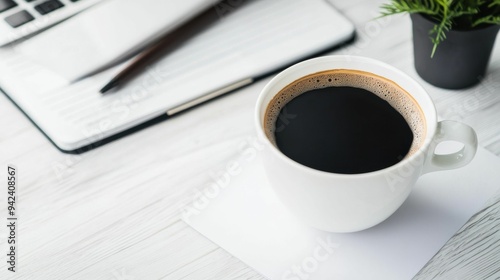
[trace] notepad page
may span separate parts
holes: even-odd
[[[25,55],[72,81],[88,76],[131,55],[163,35],[179,26],[208,8],[212,7],[218,0],[187,0],[182,1],[174,0],[107,0],[87,10],[81,14],[70,18],[62,24],[56,26],[31,39],[19,44],[16,48]]]
[[[280,68],[344,41],[352,35],[354,27],[324,0],[289,0],[259,1],[252,1],[228,15],[220,14],[220,19],[211,28],[196,36],[146,69],[143,74],[137,77],[120,90],[102,96],[98,90],[127,63],[119,65],[99,74],[72,84],[59,75],[48,70],[16,52],[15,48],[0,49],[0,86],[44,132],[62,150],[74,150],[120,132],[163,114],[168,110],[240,80],[255,77]]]

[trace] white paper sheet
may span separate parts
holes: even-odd
[[[370,229],[355,233],[337,234],[320,231],[307,227],[295,219],[279,201],[268,184],[258,156],[253,158],[249,152],[236,160],[237,168],[214,179],[213,184],[201,187],[193,202],[187,206],[183,214],[184,220],[202,234],[269,279],[398,279],[411,279],[446,242],[500,187],[500,158],[480,148],[476,157],[471,164],[461,169],[427,174],[420,178],[409,198],[395,214],[382,223]],[[214,187],[218,180],[219,187]]]

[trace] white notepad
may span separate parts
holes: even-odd
[[[185,0],[181,2],[177,0],[106,0],[57,26],[53,27],[39,35],[18,44],[15,48],[22,54],[54,71],[70,81],[75,81],[88,76],[125,59],[157,39],[204,11],[215,5],[218,0]]]
[[[0,48],[0,87],[61,150],[72,151],[89,145],[165,114],[172,115],[200,101],[208,94],[210,98],[227,92],[226,86],[236,85],[229,89],[249,83],[255,78],[332,47],[351,38],[354,31],[353,26],[325,0],[275,0],[271,1],[257,0],[249,3],[227,16],[223,17],[209,29],[198,35],[178,49],[149,67],[147,71],[118,91],[103,96],[97,92],[115,74],[125,65],[120,65],[99,74],[72,84],[68,80],[28,59],[13,48]]]
[[[390,217],[379,225],[360,232],[336,234],[310,228],[294,217],[278,199],[269,184],[259,158],[259,148],[249,148],[232,162],[232,172],[219,177],[214,177],[213,182],[200,186],[183,212],[183,219],[195,229],[221,247],[269,279],[290,280],[304,279],[313,280],[335,279],[352,280],[378,279],[385,280],[410,280],[466,222],[472,215],[484,207],[486,201],[500,190],[500,158],[479,147],[476,158],[464,168],[426,174],[418,180],[406,202]],[[220,184],[218,189],[213,184]]]

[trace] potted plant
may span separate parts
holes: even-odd
[[[500,0],[391,0],[390,2],[381,6],[383,16],[405,13],[410,14],[413,27],[413,39],[415,66],[417,73],[426,81],[439,87],[453,89],[465,88],[478,83],[485,74],[497,33],[500,27]]]

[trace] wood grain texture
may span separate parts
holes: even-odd
[[[494,199],[490,201],[484,209],[474,215],[439,251],[424,267],[414,278],[414,280],[425,279],[500,279],[500,195],[497,195]]]
[[[19,168],[19,271],[14,274],[6,272],[6,262],[0,261],[0,279],[105,279],[122,280],[145,279],[264,279],[260,275],[180,221],[183,207],[193,199],[197,190],[212,182],[214,174],[223,172],[229,162],[240,156],[242,146],[250,144],[254,135],[253,120],[254,104],[260,91],[271,78],[266,78],[242,90],[174,118],[82,155],[60,154],[5,96],[0,95],[0,169],[11,163]],[[422,83],[434,99],[441,116],[466,122],[477,129],[481,145],[500,156],[500,50],[497,44],[488,75],[479,86],[461,91],[450,91],[438,89],[423,82],[414,71],[413,64],[410,21],[408,17],[402,16],[373,20],[378,14],[379,0],[330,0],[336,7],[355,23],[359,36],[355,43],[332,53],[368,56],[387,62],[401,69]],[[486,246],[492,245],[473,258],[441,251],[419,275],[420,279],[427,279],[429,275],[455,275],[467,268],[492,271],[499,266],[490,258],[498,246],[498,220],[482,219],[491,207],[473,218],[446,246],[466,252],[467,245],[483,239]],[[6,226],[0,226],[0,252],[6,252]],[[0,209],[5,209],[6,198],[4,190],[0,190]],[[487,230],[497,233],[488,237],[481,234]],[[0,217],[5,222],[6,211],[2,210]],[[0,181],[5,182],[5,175],[0,171]]]

